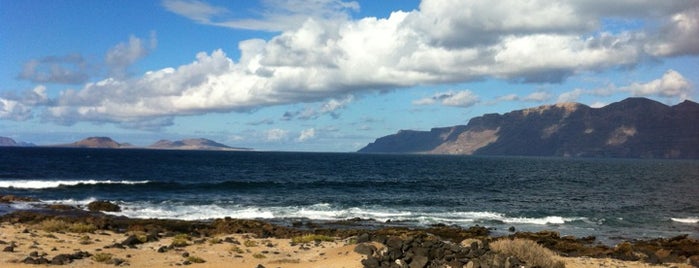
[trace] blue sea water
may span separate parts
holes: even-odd
[[[586,236],[592,234],[605,243],[625,239],[643,239],[687,234],[699,238],[699,160],[584,159],[562,158],[444,156],[426,155],[382,155],[343,153],[227,152],[207,151],[119,150],[52,148],[0,148],[0,195],[11,194],[38,198],[43,203],[83,205],[95,200],[110,200],[122,206],[124,211],[114,214],[137,218],[208,219],[226,217],[264,219],[281,222],[299,220],[328,221],[361,218],[394,225],[423,226],[440,223],[467,226],[479,225],[493,228],[495,233],[506,233],[510,226],[526,231],[555,230],[564,235]],[[25,204],[0,206],[0,213],[29,207]]]

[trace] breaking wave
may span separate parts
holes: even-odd
[[[151,182],[146,180],[140,181],[114,180],[4,180],[0,182],[0,188],[30,189],[46,189],[62,187],[68,186],[89,185],[98,185],[117,184],[126,185],[145,184]]]

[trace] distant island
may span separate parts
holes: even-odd
[[[437,128],[426,131],[402,130],[395,134],[379,138],[358,151],[362,153],[458,154],[463,155],[559,156],[568,157],[597,157],[695,159],[699,158],[699,104],[687,100],[672,107],[646,98],[629,98],[600,108],[594,108],[578,103],[563,103],[513,111],[503,114],[488,114],[473,118],[465,125]]]
[[[148,148],[155,149],[185,150],[224,150],[247,151],[251,149],[246,148],[232,147],[206,139],[200,138],[198,139],[188,139],[175,141],[165,140],[161,140],[149,146]]]
[[[195,139],[187,139],[175,141],[161,140],[147,147],[141,147],[126,143],[119,143],[108,137],[89,137],[82,140],[66,144],[40,146],[44,147],[78,148],[122,149],[149,149],[172,150],[204,150],[227,151],[248,151],[253,150],[248,148],[232,147],[210,140],[201,138]],[[34,144],[26,143],[19,143],[10,138],[4,137],[0,137],[0,147],[10,147],[31,146],[35,146]]]
[[[0,147],[23,147],[36,146],[36,145],[32,143],[22,142],[18,142],[11,138],[5,137],[0,137]]]

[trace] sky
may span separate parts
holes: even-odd
[[[378,138],[404,129],[427,130],[431,128],[467,124],[472,117],[562,102],[577,102],[597,108],[630,97],[645,97],[670,105],[699,98],[699,0],[570,0],[566,1],[522,0],[383,0],[361,1],[325,0],[240,0],[86,1],[0,0],[0,136],[41,145],[68,143],[92,136],[108,136],[119,142],[145,146],[162,139],[207,138],[232,146],[261,150],[353,152]]]

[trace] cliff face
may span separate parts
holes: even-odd
[[[433,129],[429,131],[401,131],[396,134],[380,138],[358,151],[368,153],[404,153],[502,155],[547,156],[611,157],[648,158],[699,158],[699,104],[687,101],[671,107],[645,98],[631,98],[600,108],[593,108],[577,103],[564,103],[514,111],[503,114],[489,114],[471,119],[467,125]]]

